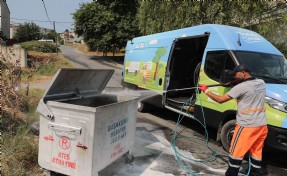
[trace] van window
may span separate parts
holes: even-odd
[[[252,75],[255,76],[266,76],[278,78],[282,78],[286,79],[287,78],[286,61],[283,56],[274,55],[265,53],[252,52],[240,51],[233,51],[233,52],[238,60],[239,60],[240,64],[244,64],[247,65],[250,70]]]
[[[212,79],[219,82],[221,74],[223,70],[233,70],[235,66],[235,64],[233,60],[228,51],[211,51],[207,52],[207,55],[204,68],[205,73]]]

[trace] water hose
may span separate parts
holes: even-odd
[[[202,101],[199,95],[199,91],[198,88],[200,87],[196,86],[198,87],[193,87],[178,89],[172,89],[165,92],[175,91],[188,90],[195,89],[196,93],[196,96],[199,97],[200,105],[202,113],[203,119],[203,123],[201,123],[198,119],[194,118],[197,122],[202,125],[205,131],[205,144],[206,146],[212,153],[210,157],[204,160],[198,159],[192,159],[182,155],[182,154],[177,151],[176,146],[176,140],[177,138],[181,138],[183,137],[178,137],[177,133],[177,129],[184,116],[180,113],[179,114],[175,129],[174,128],[173,136],[171,141],[172,147],[174,151],[175,155],[175,157],[179,165],[190,174],[194,176],[199,176],[199,174],[191,170],[181,161],[180,157],[184,158],[188,160],[196,162],[200,162],[204,163],[212,161],[216,159],[217,155],[216,151],[210,147],[208,145],[208,132],[206,126],[204,111],[202,104]],[[231,83],[230,82],[223,84],[219,84],[207,85],[207,87],[227,86]],[[193,96],[186,101],[185,101],[181,108],[181,112],[184,110],[184,106],[187,105],[189,105],[190,102],[193,98]],[[250,156],[249,157],[248,168],[248,172],[246,176],[249,176],[251,167],[251,163]],[[187,138],[192,138],[190,137],[184,137]],[[187,113],[189,113],[188,110]]]

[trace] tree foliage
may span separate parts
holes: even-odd
[[[75,31],[78,35],[83,37],[84,40],[87,44],[91,50],[97,50],[106,52],[109,51],[115,51],[121,49],[125,46],[127,40],[133,38],[137,32],[137,28],[134,24],[134,20],[137,8],[137,0],[132,0],[127,2],[124,0],[117,1],[115,0],[109,0],[105,1],[101,0],[99,1],[95,1],[91,3],[85,3],[81,5],[80,9],[76,11],[73,15],[75,22]]]
[[[36,40],[40,39],[42,35],[40,29],[40,27],[34,23],[33,22],[29,23],[25,22],[24,24],[20,24],[16,31],[15,36],[12,38],[14,39],[18,42],[22,42]]]
[[[274,44],[278,44],[283,42],[281,36],[286,36],[286,31],[285,27],[287,22],[286,8],[287,6],[285,1],[274,1],[270,2],[262,1],[212,1],[214,2],[207,1],[141,1],[139,9],[136,16],[136,19],[140,32],[144,35],[156,33],[186,27],[209,23],[214,24],[221,24],[247,28],[257,32],[264,36]]]
[[[56,37],[55,39],[56,36],[58,40],[60,39],[60,35],[53,30],[51,30],[47,33],[42,35],[42,38],[45,39],[52,39],[55,43],[56,41],[55,42]]]
[[[75,32],[84,38],[84,40],[92,50],[107,51],[114,51],[120,49],[125,46],[127,40],[139,35],[146,35],[166,31],[192,26],[203,24],[222,24],[246,28],[258,32],[278,47],[282,47],[284,42],[286,42],[286,38],[281,38],[286,35],[286,27],[287,19],[286,10],[287,4],[284,0],[276,1],[212,1],[182,1],[168,0],[164,1],[112,0],[95,0],[91,3],[82,4],[79,10],[74,13],[75,27]]]

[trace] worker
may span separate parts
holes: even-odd
[[[203,84],[199,85],[199,89],[205,93],[209,97],[213,100],[219,103],[223,103],[232,99],[236,99],[238,107],[236,118],[236,124],[231,144],[229,151],[229,159],[228,168],[225,174],[227,176],[237,176],[243,159],[246,153],[249,152],[251,163],[250,175],[254,176],[261,175],[260,173],[262,160],[262,152],[265,140],[267,136],[268,130],[267,125],[267,121],[264,104],[265,104],[265,92],[266,94],[265,82],[261,79],[257,79],[252,76],[247,66],[245,65],[237,65],[231,73],[234,77],[238,84],[233,87],[230,91],[225,94],[221,96],[215,94],[210,91],[207,86]]]

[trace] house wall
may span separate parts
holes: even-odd
[[[10,39],[10,13],[7,3],[2,0],[0,0],[0,7],[1,5],[0,12],[1,10],[0,15],[1,13],[0,22],[1,27],[0,25],[0,27],[3,34],[5,36],[9,39]]]
[[[8,47],[1,45],[0,46],[0,57],[4,57],[6,60],[7,61],[16,64],[18,60],[19,61],[20,67],[27,67],[27,53],[26,49],[18,47]],[[4,60],[3,58],[0,60]]]

